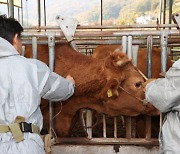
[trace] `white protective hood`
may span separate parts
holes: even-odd
[[[7,41],[0,37],[0,58],[3,57],[15,55],[18,55],[19,54],[15,48],[13,47],[15,46],[13,46]]]

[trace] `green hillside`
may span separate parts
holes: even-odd
[[[142,16],[146,16],[150,15],[151,16],[155,19],[159,18],[160,14],[160,1],[158,0],[113,0],[115,1],[108,0],[104,0],[103,3],[103,24],[117,24],[121,25],[126,24],[134,24],[136,18]],[[81,22],[86,22],[89,24],[93,23],[95,24],[99,24],[100,22],[100,5],[98,5],[93,8],[93,9],[86,12],[84,12],[77,16],[77,19]],[[180,12],[180,0],[174,0],[173,3],[173,13],[175,13]],[[168,15],[169,5],[169,1],[167,1],[166,20],[167,22],[168,20]],[[155,20],[151,22],[156,22],[156,20]]]

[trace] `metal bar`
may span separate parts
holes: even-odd
[[[166,0],[164,0],[163,11],[163,24],[167,23],[166,22]]]
[[[125,30],[130,29],[131,29],[138,28],[136,29],[148,28],[152,28],[156,29],[157,27],[160,28],[167,28],[172,27],[170,28],[175,28],[179,25],[175,24],[158,24],[160,25],[152,24],[147,24],[145,25],[117,25],[113,26],[107,25],[89,26],[78,25],[77,28],[77,30],[82,29],[127,29]],[[39,28],[43,30],[44,29],[48,29],[50,30],[55,29],[55,30],[59,29],[59,26],[44,26],[36,27],[38,26],[35,26],[31,27],[24,27],[24,30],[34,29],[35,30],[39,30]]]
[[[148,78],[152,78],[152,51],[153,39],[152,35],[151,35],[147,37],[147,76]],[[146,132],[145,130],[146,134],[146,139],[150,139],[151,137],[151,117],[147,116],[145,118]]]
[[[46,27],[46,17],[47,19],[46,14],[46,0],[44,0],[44,24]]]
[[[86,121],[87,131],[86,129],[88,136],[88,138],[91,139],[92,137],[92,111],[90,110],[86,110]]]
[[[128,42],[127,55],[131,60],[132,58],[132,36],[128,36]]]
[[[134,66],[137,66],[138,57],[139,45],[133,45],[132,47],[132,59]],[[133,44],[133,40],[132,43]]]
[[[54,69],[54,65],[55,53],[54,48],[55,44],[54,39],[54,35],[49,35],[48,38],[49,55],[49,65],[50,71],[53,71]],[[52,108],[53,104],[50,100],[49,105],[49,111],[50,125],[50,133],[53,134],[53,130],[52,132],[53,126],[53,106]]]
[[[167,63],[167,56],[168,54],[167,49],[168,35],[169,34],[165,34],[165,33],[161,35],[161,70],[162,72],[166,72],[166,70],[167,68],[166,69]]]
[[[26,46],[22,45],[21,54],[21,56],[24,56],[25,54],[25,47]]]
[[[14,17],[14,4],[13,0],[8,0],[9,2],[8,7],[9,7],[8,11],[9,9],[9,17]]]
[[[36,59],[37,59],[37,39],[38,38],[34,37],[32,39],[32,57]]]
[[[127,53],[127,36],[122,36],[122,51],[125,53]]]
[[[131,134],[131,117],[127,116],[126,117],[126,138],[130,139],[132,135]]]
[[[139,139],[135,138],[91,138],[93,139],[83,138],[72,137],[70,138],[57,138],[56,143],[59,144],[82,144],[89,145],[87,144],[92,145],[116,145],[114,144],[123,145],[151,145],[158,146],[159,144],[158,139],[153,139],[147,140],[143,138],[144,139],[140,138]]]
[[[100,24],[103,25],[103,1],[101,0],[101,5],[100,3],[101,7],[101,9],[100,12],[101,10],[100,15],[101,19]]]
[[[150,116],[146,116],[145,118],[146,124],[145,122],[146,126],[146,137],[145,138],[149,140],[151,137],[151,117]]]
[[[26,24],[27,28],[29,25],[28,21],[29,23],[29,17],[28,4],[28,0],[26,0],[26,21],[27,19]]]
[[[153,42],[152,44],[153,40],[152,36],[153,35],[147,37],[147,77],[150,78],[152,77],[152,48]]]
[[[114,117],[114,137],[117,138],[117,117]]]
[[[95,47],[100,44],[118,44],[118,45],[122,43],[122,41],[121,40],[117,40],[111,39],[113,40],[107,39],[109,40],[105,39],[101,40],[95,39],[88,40],[84,39],[78,40],[75,39],[75,43],[78,45],[83,45],[81,46],[85,45],[83,46],[88,45],[90,45]],[[133,39],[132,42],[133,45],[145,45],[146,47],[147,43],[147,40],[143,39]],[[168,46],[172,44],[179,43],[180,43],[180,38],[172,39],[174,38],[169,38],[168,41]],[[161,46],[158,44],[160,44],[160,40],[156,38],[154,39],[153,40],[153,46],[157,45]],[[38,44],[48,44],[47,42],[49,41],[45,40],[38,40]],[[31,44],[31,40],[28,39],[24,40],[23,38],[23,44]],[[67,41],[65,40],[57,40],[54,42],[59,43],[67,43]]]
[[[172,10],[173,0],[169,0],[169,24],[173,23],[172,22]]]
[[[168,53],[167,50],[168,38],[168,34],[164,34],[166,33],[162,34],[160,40],[161,38],[161,72],[166,72],[167,68],[167,57]],[[163,116],[161,112],[160,117],[160,131],[162,127]]]
[[[87,36],[90,37],[118,37],[127,35],[134,36],[147,36],[151,35],[158,36],[162,35],[164,33],[168,35],[173,35],[171,36],[178,35],[179,37],[179,30],[169,29],[165,29],[167,30],[147,30],[149,31],[143,30],[139,30],[135,31],[131,30],[127,31],[118,31],[120,32],[114,31],[78,31],[76,32],[74,37],[83,37],[87,38]],[[46,37],[50,34],[48,33],[53,33],[51,32],[44,31],[38,32],[34,32],[36,31],[30,32],[24,31],[23,34],[24,37],[25,35],[29,37],[36,36],[42,37]],[[58,32],[54,32],[56,37],[64,37],[64,33],[63,35],[62,31],[56,31]]]
[[[17,9],[18,13],[17,11],[18,17],[18,21],[20,24],[20,8],[18,7]]]
[[[160,18],[159,16],[160,20],[159,20],[161,25],[162,21],[161,23],[162,20],[162,11],[163,13],[162,8],[162,3],[163,5],[162,0],[160,0]]]
[[[132,124],[132,132],[131,136],[132,138],[136,138],[136,118],[134,117],[131,118]]]
[[[40,0],[37,0],[38,14],[38,27],[42,26],[41,25],[41,4]]]
[[[24,25],[23,20],[23,4],[22,0],[21,1],[21,7],[22,5],[21,10],[21,19],[22,17],[21,21],[22,27]]]
[[[106,121],[104,113],[102,119],[103,117],[103,137],[106,138]]]

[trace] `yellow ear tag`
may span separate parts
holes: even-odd
[[[108,97],[112,97],[113,94],[112,93],[111,89],[108,89],[107,93]]]

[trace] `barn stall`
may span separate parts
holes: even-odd
[[[136,65],[137,55],[137,50],[138,46],[147,46],[148,54],[151,55],[151,51],[153,46],[160,46],[162,50],[161,68],[162,72],[166,72],[166,68],[167,54],[169,53],[168,49],[179,46],[179,32],[176,27],[178,26],[177,24],[165,25],[156,25],[136,26],[129,27],[129,26],[110,27],[102,26],[93,27],[87,26],[77,26],[73,39],[72,46],[76,45],[77,49],[81,52],[87,54],[91,54],[96,46],[100,44],[122,44],[124,52],[127,52],[128,56],[133,59],[135,65]],[[155,138],[151,137],[154,132],[152,132],[151,125],[153,122],[150,117],[146,116],[144,119],[146,124],[146,134],[145,138],[137,138],[136,133],[136,119],[129,117],[125,117],[125,127],[121,128],[117,125],[122,125],[123,120],[119,120],[120,117],[114,117],[109,121],[113,121],[113,125],[107,126],[107,117],[104,115],[102,115],[102,126],[98,126],[98,129],[103,129],[99,132],[102,132],[100,137],[96,137],[96,133],[93,134],[94,129],[91,128],[92,124],[92,112],[88,110],[83,111],[86,117],[85,120],[88,137],[86,138],[75,136],[77,137],[65,138],[56,138],[55,145],[52,146],[53,153],[58,153],[60,149],[64,153],[69,153],[73,152],[78,153],[84,153],[88,148],[89,153],[106,153],[109,151],[108,153],[126,153],[134,151],[145,153],[158,153],[158,144],[157,133]],[[37,44],[48,44],[49,48],[50,55],[50,67],[53,71],[53,65],[54,45],[57,43],[67,42],[65,35],[58,27],[42,27],[42,29],[31,28],[24,32],[24,44],[29,44],[33,43],[34,51],[34,59],[37,54]],[[148,77],[151,78],[151,58],[149,58],[148,64]],[[113,132],[107,133],[109,127],[113,127]],[[53,111],[51,111],[50,117],[53,122]],[[36,38],[46,37],[49,39],[43,40]],[[124,137],[121,137],[120,133],[125,133]],[[32,37],[32,40],[27,39]],[[76,130],[74,134],[77,134]],[[53,123],[51,127],[53,128]],[[134,51],[131,49],[135,49]],[[161,126],[161,119],[160,124]]]
[[[151,78],[152,60],[151,55],[153,46],[161,47],[161,71],[166,72],[167,55],[176,55],[176,47],[179,47],[180,43],[180,34],[178,29],[179,25],[179,14],[174,15],[175,24],[161,24],[157,23],[156,25],[136,25],[114,26],[85,26],[77,25],[76,20],[63,18],[59,16],[56,17],[57,22],[57,26],[42,26],[26,28],[23,34],[23,45],[32,44],[33,48],[33,58],[37,58],[37,46],[40,44],[47,44],[49,47],[49,67],[53,72],[54,66],[54,46],[59,43],[70,42],[75,49],[84,54],[91,55],[96,46],[102,44],[121,44],[123,52],[127,53],[128,57],[133,59],[134,66],[137,64],[137,52],[139,47],[147,47],[148,57],[147,65],[148,63],[147,74],[148,78]],[[128,153],[132,152],[145,153],[158,153],[158,145],[157,132],[154,134],[152,126],[154,119],[148,116],[144,116],[143,119],[145,122],[146,126],[145,130],[146,134],[144,138],[138,138],[136,130],[136,118],[123,116],[117,117],[109,117],[106,115],[100,115],[101,121],[102,121],[97,127],[92,127],[93,123],[93,111],[83,109],[82,112],[84,119],[84,125],[88,135],[87,137],[82,137],[83,131],[77,133],[79,125],[74,132],[76,136],[67,138],[57,137],[53,131],[53,120],[55,116],[62,116],[60,115],[54,115],[52,107],[52,102],[50,102],[50,122],[51,120],[50,128],[51,132],[55,139],[52,145],[52,153],[56,154],[60,151],[63,153],[99,153],[103,154],[108,153]],[[158,131],[161,126],[162,120],[161,116],[158,120],[159,126]],[[62,18],[66,22],[61,22]],[[75,26],[71,25],[75,24]]]

